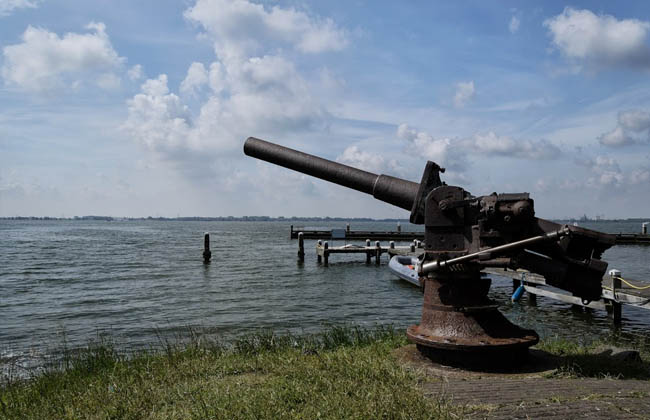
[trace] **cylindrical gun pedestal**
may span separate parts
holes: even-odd
[[[486,296],[492,281],[488,278],[481,278],[479,271],[461,271],[438,273],[424,279],[424,298],[421,323],[407,328],[408,339],[416,345],[423,355],[437,362],[470,368],[487,369],[502,369],[524,361],[529,347],[537,343],[539,339],[538,335],[532,330],[523,329],[511,323],[498,310],[496,304]]]

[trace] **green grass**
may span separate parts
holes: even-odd
[[[404,368],[395,358],[393,350],[407,344],[403,332],[386,326],[369,329],[333,326],[315,335],[279,335],[268,330],[249,335],[228,345],[210,341],[190,330],[188,340],[170,342],[162,339],[159,349],[129,355],[119,352],[112,341],[100,338],[83,349],[69,350],[64,341],[62,352],[41,372],[29,379],[6,378],[0,389],[0,419],[90,419],[285,418],[443,418],[463,418],[471,407],[455,407],[440,397],[425,397],[420,384],[435,379],[416,369]],[[645,362],[618,362],[606,356],[592,354],[596,344],[585,346],[562,340],[544,340],[536,347],[557,356],[560,366],[550,377],[597,377],[650,379],[650,366]],[[649,360],[647,353],[641,353],[644,359]]]
[[[112,344],[100,341],[79,352],[68,352],[57,366],[50,366],[44,373],[25,381],[11,381],[0,387],[0,418],[57,419],[222,418],[456,418],[461,409],[448,406],[444,401],[424,397],[417,383],[423,378],[400,367],[391,354],[393,349],[406,344],[403,333],[386,327],[369,330],[349,327],[332,327],[319,334],[307,336],[279,335],[269,332],[261,332],[240,340],[228,347],[215,343],[194,340],[183,345],[165,344],[163,351],[148,351],[128,358],[116,351]]]

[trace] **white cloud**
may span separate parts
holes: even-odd
[[[592,176],[588,177],[584,184],[588,187],[610,186],[615,187],[622,185],[624,183],[625,177],[622,172],[618,163],[614,158],[605,156],[597,156],[596,158],[578,162],[580,164],[587,167],[592,172]]]
[[[520,24],[520,19],[516,16],[513,15],[510,20],[508,28],[511,33],[514,34],[519,30]]]
[[[119,88],[121,84],[121,79],[116,74],[112,73],[105,73],[99,75],[96,79],[96,84],[101,88],[107,90],[113,90]]]
[[[190,130],[188,109],[175,94],[169,92],[166,75],[161,75],[156,79],[149,79],[142,86],[142,93],[136,95],[128,102],[129,108],[129,117],[124,127],[133,137],[152,150],[162,152],[167,152],[184,146],[189,139]]]
[[[188,69],[187,74],[185,78],[182,82],[180,86],[180,92],[184,94],[195,95],[197,90],[208,83],[208,74],[203,63],[193,62]]]
[[[647,186],[650,185],[650,169],[646,168],[643,168],[632,171],[629,176],[629,180],[630,184],[635,185],[643,185]]]
[[[620,147],[645,142],[647,142],[650,128],[650,111],[635,110],[620,111],[618,114],[617,125],[613,130],[605,133],[598,137],[600,144],[612,147]]]
[[[413,153],[435,162],[439,165],[453,171],[462,172],[466,166],[466,159],[464,154],[458,144],[458,141],[447,138],[442,138],[436,139],[426,132],[416,130],[411,128],[406,124],[399,124],[397,131],[398,138],[409,142]]]
[[[474,81],[470,81],[468,82],[460,82],[456,84],[456,92],[453,101],[455,107],[460,108],[464,107],[468,102],[474,98],[475,94],[475,90]]]
[[[24,8],[37,8],[40,2],[39,0],[0,0],[0,17],[10,15],[14,10]]]
[[[315,52],[340,49],[344,42],[336,36],[343,34],[331,21],[313,18],[295,10],[274,7],[268,11],[262,6],[244,1],[199,0],[184,13],[187,18],[202,25],[215,44],[216,60],[208,65],[198,62],[192,63],[179,87],[180,97],[170,91],[165,74],[144,83],[141,92],[129,101],[129,116],[124,128],[138,141],[164,158],[196,171],[201,169],[213,171],[215,159],[241,155],[240,148],[243,140],[249,136],[273,138],[284,137],[305,130],[320,129],[326,125],[329,115],[313,91],[320,78],[310,78],[310,82],[297,70],[293,62],[285,56],[285,51],[273,47],[291,45],[299,52]]]
[[[180,88],[185,93],[200,93],[209,87],[208,97],[200,106],[197,113],[193,113],[176,94],[170,92],[165,74],[143,83],[142,91],[129,101],[129,117],[124,127],[132,136],[150,149],[163,154],[166,159],[181,160],[188,159],[187,152],[220,154],[238,149],[244,139],[251,135],[265,135],[305,129],[319,123],[326,116],[325,112],[311,97],[308,87],[291,63],[279,57],[264,56],[252,58],[241,63],[231,63],[223,69],[218,63],[212,63],[209,73],[202,64],[193,63],[188,70],[188,74]]]
[[[640,67],[647,68],[650,64],[650,51],[646,43],[650,22],[633,19],[627,19],[619,20],[610,15],[597,15],[588,10],[578,10],[568,7],[560,14],[543,22],[544,26],[548,28],[552,41],[553,46],[569,59],[577,63],[592,64],[598,66],[621,67]]]
[[[605,133],[598,137],[600,144],[613,147],[618,147],[633,144],[635,143],[633,139],[629,136],[621,126],[617,126],[616,128],[609,132]]]
[[[337,161],[351,166],[378,174],[385,173],[392,173],[401,172],[398,162],[395,160],[387,160],[381,155],[362,150],[361,151],[357,145],[347,147],[341,155],[337,157]]]
[[[217,0],[198,0],[194,6],[185,11],[186,18],[201,25],[213,40],[217,54],[222,59],[245,56],[257,55],[261,50],[288,45],[303,53],[318,53],[326,51],[335,51],[343,49],[348,43],[345,31],[337,27],[331,19],[321,19],[310,17],[305,13],[292,8],[271,7],[269,11],[262,5],[242,0],[235,1]]]
[[[621,127],[627,130],[635,132],[641,132],[650,129],[650,112],[641,110],[629,110],[625,111],[619,112],[618,117],[618,121]]]
[[[560,148],[545,140],[536,141],[526,140],[516,140],[506,136],[499,136],[492,132],[484,134],[476,134],[467,138],[459,139],[441,138],[437,139],[425,132],[418,131],[409,127],[405,123],[398,126],[397,134],[398,138],[408,141],[413,148],[412,153],[433,161],[455,173],[466,171],[468,156],[472,155],[489,156],[500,156],[532,160],[546,160],[558,157],[561,153]]]
[[[85,27],[92,32],[83,34],[68,33],[61,37],[42,28],[28,27],[22,36],[22,43],[3,47],[4,63],[1,71],[5,84],[30,91],[39,92],[49,91],[60,88],[80,85],[83,80],[91,80],[103,88],[114,88],[116,76],[113,72],[121,67],[125,59],[119,56],[112,46],[103,23],[92,22]]]
[[[489,132],[484,134],[475,134],[472,138],[464,140],[468,152],[491,155],[496,155],[513,157],[536,160],[552,159],[558,157],[561,153],[560,149],[556,146],[548,141],[543,139],[538,141],[534,141],[522,139],[517,140],[507,136],[498,136],[493,132]]]
[[[137,64],[133,66],[128,70],[127,75],[131,81],[136,81],[141,79],[144,77],[144,73],[142,65],[138,64]]]

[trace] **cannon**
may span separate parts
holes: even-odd
[[[603,252],[615,243],[615,236],[575,226],[562,225],[535,216],[534,202],[528,193],[506,193],[475,196],[458,186],[447,185],[439,176],[446,170],[434,162],[427,162],[421,179],[418,183],[383,174],[379,175],[291,149],[250,136],[244,143],[244,154],[371,195],[377,199],[410,211],[410,222],[425,225],[424,253],[418,268],[424,296],[420,323],[407,328],[407,337],[429,358],[454,364],[490,364],[502,361],[509,363],[524,359],[529,347],[537,343],[539,338],[535,331],[516,326],[498,311],[498,305],[487,296],[492,280],[481,275],[481,270],[491,267],[526,270],[542,275],[548,284],[567,291],[587,302],[600,299],[602,278],[608,265],[601,258]]]

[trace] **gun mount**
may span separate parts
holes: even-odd
[[[378,175],[251,137],[244,143],[244,154],[369,194],[380,200],[410,211],[410,222],[425,225],[425,251],[419,269],[420,279],[425,288],[421,323],[407,328],[407,336],[426,355],[435,359],[466,364],[468,360],[483,362],[496,358],[510,361],[526,354],[529,347],[539,342],[535,331],[523,329],[511,323],[499,312],[495,303],[487,297],[492,280],[480,276],[480,270],[489,267],[524,269],[544,276],[548,284],[570,292],[584,301],[600,299],[602,278],[608,265],[601,259],[602,253],[615,243],[614,236],[574,226],[564,226],[535,216],[534,203],[527,192],[474,196],[460,187],[446,185],[439,177],[445,170],[432,161],[427,162],[420,184],[387,175]]]

